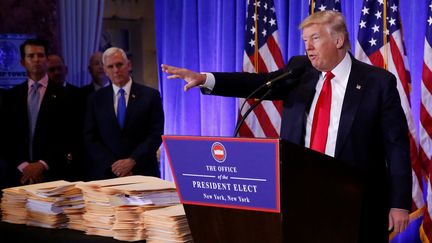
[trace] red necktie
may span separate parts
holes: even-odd
[[[313,119],[310,143],[310,148],[320,152],[325,153],[327,139],[328,135],[328,131],[330,116],[331,103],[332,93],[331,84],[331,80],[334,76],[334,74],[330,72],[327,72],[323,85],[322,89],[318,98],[316,105]]]

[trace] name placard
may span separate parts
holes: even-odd
[[[218,137],[163,136],[163,141],[168,157],[181,202],[185,204],[192,204],[271,212],[280,212],[279,167],[279,139],[222,138]]]

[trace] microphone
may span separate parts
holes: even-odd
[[[299,76],[304,73],[305,69],[304,65],[299,67],[293,68],[287,71],[271,80],[270,80],[265,83],[265,87],[267,87],[271,88],[277,83],[281,80],[293,78],[295,78]],[[291,80],[291,82],[286,83],[289,84],[293,83],[294,80]]]
[[[238,123],[235,130],[234,137],[237,136],[238,131],[240,127],[246,118],[253,109],[268,95],[269,95],[272,89],[275,85],[277,83],[279,83],[279,80],[286,80],[291,78],[295,78],[303,74],[304,73],[306,68],[303,66],[299,66],[301,67],[295,67],[272,79],[260,86],[249,95],[247,96],[241,106],[240,111],[240,115],[242,111],[248,99],[249,99],[258,92],[262,90],[264,88],[269,88],[269,89],[254,105],[253,104]],[[297,80],[293,79],[286,83],[286,85],[288,85],[293,83]]]

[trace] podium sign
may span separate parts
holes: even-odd
[[[163,142],[173,174],[181,202],[187,204],[239,209],[280,213],[279,150],[279,139],[220,138],[216,137],[162,136]]]

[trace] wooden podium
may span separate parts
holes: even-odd
[[[194,203],[183,202],[194,242],[217,242],[221,243],[234,242],[299,242],[342,243],[357,242],[362,194],[361,178],[343,163],[330,157],[285,141],[279,141],[279,178],[275,178],[280,184],[280,208],[279,212],[267,212],[258,210],[230,208],[224,205],[214,206],[201,205]],[[176,163],[170,154],[170,149],[166,141],[174,137],[170,136],[164,136],[164,144],[170,159],[170,163]],[[188,161],[193,161],[193,154],[185,152],[183,156],[189,156]],[[247,141],[249,139],[232,138],[233,142]],[[180,137],[186,141],[190,139],[198,139],[193,137]],[[220,141],[221,138],[214,137],[205,139]],[[173,170],[181,167],[171,165]],[[223,138],[224,141],[230,141],[230,138]],[[250,153],[246,149],[243,153]],[[181,188],[178,188],[181,195]]]

